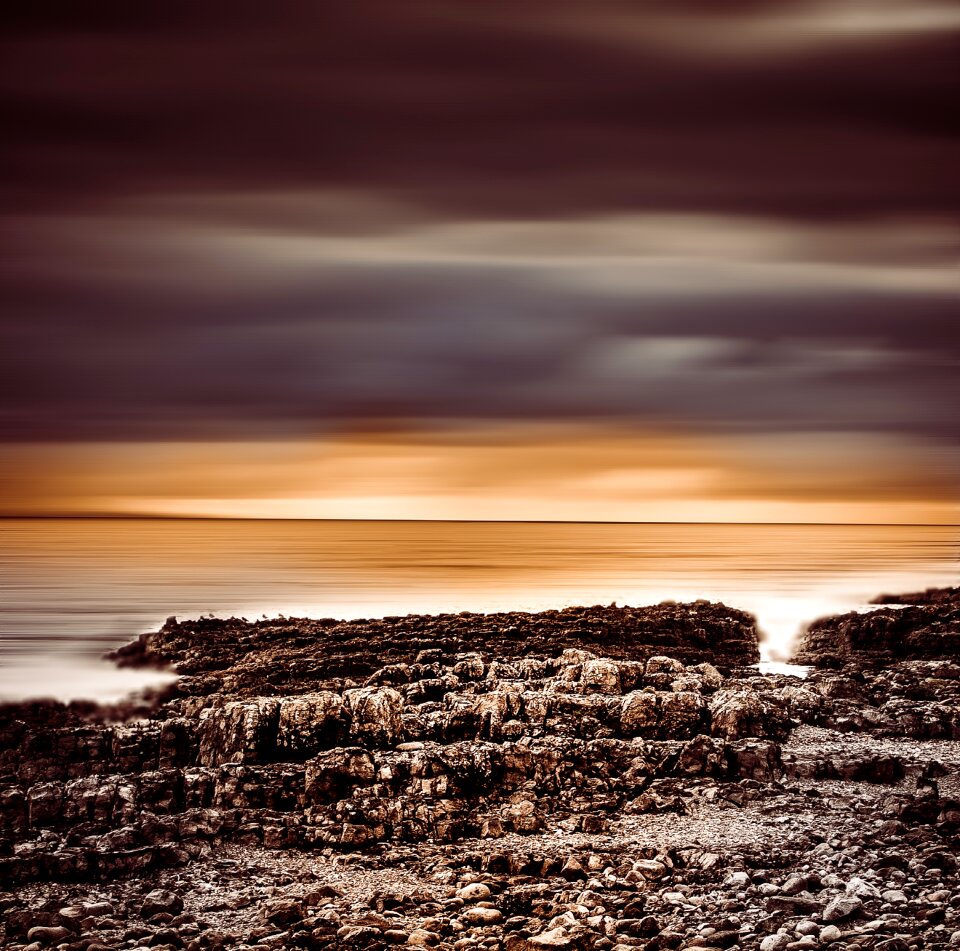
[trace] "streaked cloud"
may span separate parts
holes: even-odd
[[[703,5],[692,10],[683,4],[659,4],[642,9],[618,2],[600,2],[587,9],[582,4],[560,2],[548,28],[567,36],[592,39],[604,45],[638,50],[663,49],[696,57],[727,58],[817,55],[832,49],[903,42],[904,37],[951,34],[960,31],[960,6],[950,2],[918,2],[914,0],[828,0],[824,2],[788,2],[734,6]],[[525,21],[529,28],[539,29],[542,22],[534,16]]]
[[[261,442],[35,444],[12,447],[0,479],[6,514],[40,513],[171,515],[226,517],[422,518],[752,521],[953,521],[960,513],[954,489],[960,469],[960,452],[933,441],[852,434],[724,437],[646,432],[611,427],[530,424],[450,428],[441,431],[350,434],[308,440]]]
[[[457,0],[357,1],[334,8],[294,2],[235,8],[229,23],[194,4],[130,5],[103,15],[71,8],[18,10],[4,41],[7,166],[0,223],[0,442],[32,475],[26,484],[7,474],[8,492],[34,484],[38,498],[68,498],[32,454],[48,444],[52,469],[92,448],[75,498],[209,506],[204,465],[225,485],[218,504],[301,507],[313,471],[318,511],[335,505],[326,489],[382,474],[366,493],[368,511],[390,510],[399,484],[431,486],[417,499],[470,497],[457,471],[502,469],[517,488],[548,459],[556,476],[529,491],[558,499],[652,499],[657,484],[673,486],[678,513],[707,503],[742,507],[744,485],[759,505],[844,505],[821,494],[840,485],[849,504],[919,504],[924,491],[939,507],[955,470],[960,394],[960,153],[955,116],[960,5],[942,0],[742,0],[721,5],[690,0],[634,5],[609,0],[478,4]],[[420,450],[436,437],[520,426],[538,449],[531,461],[504,435],[507,454]],[[633,442],[651,451],[650,432],[690,441],[700,455],[649,469],[635,463]],[[420,448],[370,456],[370,434],[399,433]],[[619,459],[583,472],[577,459],[600,451],[610,429]],[[130,453],[167,469],[183,460],[183,484],[168,474],[155,486]],[[492,512],[530,502],[486,480]],[[534,438],[557,427],[596,432],[561,444]],[[846,478],[869,465],[885,496]],[[277,457],[248,468],[231,446]],[[124,490],[111,475],[110,460],[131,482]],[[720,443],[736,448],[737,460],[719,459]]]

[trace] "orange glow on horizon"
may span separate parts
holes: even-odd
[[[308,440],[203,443],[187,442],[12,445],[0,477],[0,503],[6,515],[127,515],[250,518],[439,519],[561,521],[843,522],[952,524],[960,521],[960,507],[943,448],[925,441],[861,435],[717,436],[633,432],[560,426],[504,427],[433,433],[352,434]]]

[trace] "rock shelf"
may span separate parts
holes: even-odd
[[[814,666],[807,679],[757,673],[758,644],[752,617],[707,601],[642,608],[597,607],[531,614],[390,618],[374,621],[173,621],[115,653],[120,664],[170,664],[181,676],[176,686],[137,710],[34,702],[0,709],[0,937],[8,949],[95,951],[135,949],[385,948],[394,945],[442,949],[628,949],[756,948],[779,951],[819,948],[911,951],[960,945],[960,666],[950,654],[957,598],[937,597],[917,608],[897,608],[897,630],[868,649],[879,620],[829,619],[812,627],[801,653]]]

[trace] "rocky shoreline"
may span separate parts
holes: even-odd
[[[170,666],[182,675],[174,687],[133,707],[33,703],[0,707],[0,937],[9,949],[278,949],[282,948],[593,949],[925,949],[960,945],[960,588],[886,598],[875,610],[814,623],[798,645],[798,659],[813,666],[807,679],[757,673],[758,635],[751,616],[714,603],[568,609],[537,614],[451,615],[370,620],[174,621],[115,652],[117,664]]]

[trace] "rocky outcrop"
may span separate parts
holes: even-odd
[[[942,947],[960,927],[960,800],[960,666],[944,660],[816,669],[807,680],[762,674],[716,654],[743,620],[714,604],[655,608],[661,618],[715,632],[674,655],[642,642],[585,621],[595,610],[575,612],[577,630],[544,647],[557,615],[491,635],[498,652],[483,648],[474,616],[450,620],[451,634],[427,645],[409,630],[378,664],[351,626],[225,622],[218,634],[205,622],[170,624],[123,654],[130,661],[174,661],[186,676],[148,715],[126,720],[119,711],[29,703],[0,710],[0,888],[3,947],[26,949],[225,948],[384,948],[392,944],[445,949],[661,949]],[[279,676],[284,631],[292,639],[290,676]],[[609,654],[584,646],[609,641]]]
[[[903,660],[957,660],[960,656],[960,588],[934,589],[913,595],[886,596],[884,605],[863,613],[854,612],[820,620],[810,625],[801,638],[796,651],[796,663],[838,666],[851,661],[867,666]]]
[[[235,696],[266,696],[307,692],[321,681],[367,678],[388,665],[446,661],[470,664],[470,655],[478,651],[490,658],[551,657],[566,649],[583,649],[610,659],[644,661],[654,655],[666,655],[688,665],[706,661],[726,671],[759,661],[757,624],[750,615],[723,605],[701,601],[690,604],[668,602],[648,607],[600,606],[528,613],[413,616],[354,621],[287,619],[251,622],[242,619],[178,621],[172,617],[159,631],[149,633],[111,655],[116,662],[128,665],[165,664],[192,678],[182,687],[195,693],[222,692]]]

